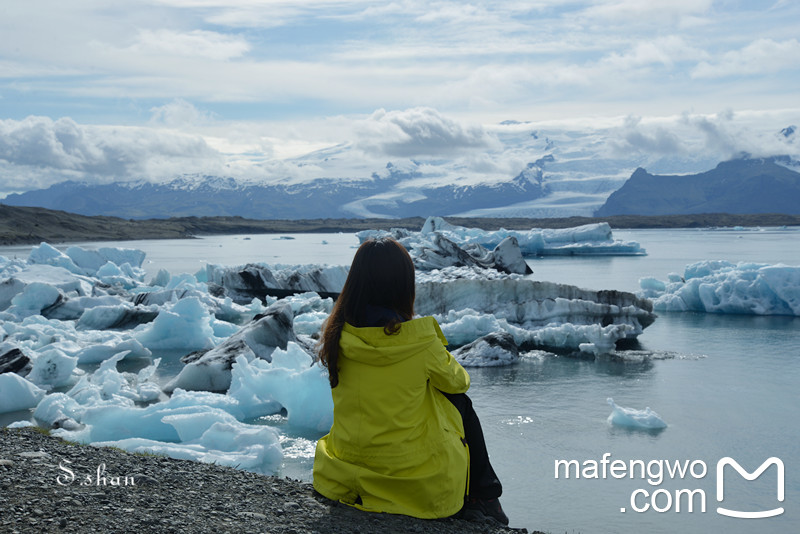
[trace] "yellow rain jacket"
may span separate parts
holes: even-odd
[[[446,340],[434,318],[424,317],[402,323],[398,334],[386,335],[382,327],[357,328],[346,323],[341,334],[339,357],[339,383],[332,391],[334,406],[334,420],[330,433],[318,441],[313,470],[313,487],[324,496],[368,511],[401,514],[422,518],[448,517],[462,508],[467,483],[469,454],[465,443],[462,419],[458,411],[441,392],[464,393],[469,389],[470,376],[445,348]]]

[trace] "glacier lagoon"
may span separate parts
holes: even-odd
[[[800,378],[800,318],[687,313],[664,313],[639,337],[637,350],[628,352],[626,359],[574,359],[532,352],[511,367],[471,368],[472,396],[483,423],[490,451],[505,488],[503,503],[514,525],[556,532],[692,532],[727,531],[794,532],[800,524],[798,475],[797,383]],[[636,240],[647,250],[648,256],[616,257],[562,257],[528,260],[534,279],[569,283],[588,288],[639,291],[639,278],[666,279],[669,273],[682,273],[686,266],[705,259],[800,265],[800,232],[796,229],[721,229],[717,230],[657,230],[615,231],[615,237]],[[143,249],[148,255],[145,267],[152,276],[163,268],[173,273],[196,272],[205,261],[236,266],[248,262],[348,264],[358,242],[353,234],[276,236],[272,235],[213,237],[194,240],[81,244],[86,247],[111,246]],[[751,521],[717,515],[715,462],[728,455],[751,472],[770,456],[781,458],[786,466],[785,513],[775,518]],[[689,476],[654,486],[639,478],[566,479],[553,477],[555,460],[599,461],[606,452],[611,460],[674,461],[703,461],[709,471],[700,479]],[[681,510],[635,512],[630,501],[632,492],[642,488],[652,493],[658,490],[704,489],[707,512]],[[762,511],[777,507],[773,467],[755,481],[726,480],[726,507]],[[633,430],[609,425],[606,398],[612,396],[620,406],[655,409],[669,426],[657,431]],[[315,432],[293,432],[281,438],[285,456],[281,473],[308,480]],[[183,366],[167,350],[157,371],[163,384]],[[32,247],[4,247],[0,255],[26,257]],[[279,416],[269,416],[260,422],[285,429],[287,423]],[[141,365],[120,363],[120,369],[140,370]],[[655,504],[663,509],[667,496],[661,492]],[[633,504],[643,508],[647,501],[640,493]]]

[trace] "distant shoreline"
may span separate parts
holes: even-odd
[[[150,239],[176,239],[215,235],[282,233],[320,233],[353,232],[370,229],[406,228],[418,231],[426,220],[422,217],[395,219],[310,219],[288,220],[253,220],[235,216],[187,217],[160,219],[132,220],[106,216],[87,216],[41,208],[8,206],[0,204],[0,246],[35,244],[45,241],[52,244],[85,241],[116,241]],[[535,228],[566,228],[607,221],[613,229],[704,228],[713,227],[765,227],[800,226],[800,215],[774,214],[724,214],[673,215],[662,216],[624,215],[604,217],[529,218],[487,218],[443,217],[455,225],[493,230],[501,228],[520,230]]]

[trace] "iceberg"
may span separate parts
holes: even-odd
[[[491,332],[508,332],[519,347],[526,350],[541,349],[559,352],[586,352],[598,354],[611,352],[618,340],[638,337],[655,319],[650,301],[627,292],[611,290],[595,291],[558,283],[534,281],[520,276],[484,270],[461,268],[450,268],[428,273],[418,273],[417,280],[415,311],[421,315],[432,315],[439,321],[443,332],[452,345],[463,345]]]
[[[33,408],[40,402],[45,395],[45,391],[26,379],[14,373],[4,373],[0,375],[0,413],[4,413]]]
[[[203,274],[209,286],[209,292],[218,297],[227,297],[239,304],[249,303],[256,299],[266,302],[268,297],[276,297],[281,298],[300,293],[313,292],[323,297],[336,297],[345,283],[349,268],[344,266],[310,265],[299,265],[295,266],[277,265],[273,266],[261,263],[252,263],[243,266],[229,267],[217,265],[207,265]]]
[[[667,424],[661,419],[659,415],[647,407],[643,410],[639,410],[631,408],[619,407],[610,397],[606,400],[612,408],[612,412],[608,418],[608,422],[613,425],[634,429],[655,430],[666,428]]]
[[[24,378],[30,371],[32,367],[30,358],[23,353],[18,347],[7,347],[4,343],[0,345],[0,374],[7,373],[15,373]]]
[[[197,298],[186,298],[178,301],[161,309],[153,322],[135,333],[135,339],[149,349],[171,349],[184,348],[193,350],[213,348],[220,341],[214,334],[212,323],[212,316],[204,305]]]
[[[417,270],[428,271],[449,267],[478,267],[486,269],[494,269],[505,273],[531,274],[532,270],[525,261],[516,238],[512,236],[503,239],[491,250],[478,244],[460,244],[439,232],[414,232],[404,229],[392,229],[390,230],[366,230],[356,234],[361,243],[371,238],[392,237],[402,244],[409,253]]]
[[[243,424],[224,414],[210,409],[193,413],[164,416],[164,421],[183,432],[186,428],[203,429],[202,433],[194,438],[176,443],[140,438],[127,438],[119,440],[93,442],[94,446],[111,446],[132,452],[163,454],[173,458],[190,460],[227,466],[268,475],[274,474],[280,466],[283,456],[277,431],[267,426]]]
[[[290,341],[297,341],[292,326],[293,314],[291,306],[287,302],[279,301],[268,308],[263,314],[215,347],[209,350],[192,353],[181,359],[186,364],[180,372],[166,387],[167,392],[178,388],[190,390],[227,391],[231,384],[231,372],[234,362],[242,356],[249,361],[258,358],[271,362],[273,352],[277,349],[286,349]]]
[[[232,369],[232,379],[228,395],[237,400],[246,417],[251,418],[275,413],[285,409],[289,424],[295,428],[311,430],[320,433],[329,431],[333,421],[333,404],[327,370],[313,360],[313,358],[295,343],[289,342],[286,350],[278,349],[274,351],[271,363],[261,359],[249,361],[243,356],[238,357]],[[279,409],[274,408],[276,402]]]
[[[451,224],[440,217],[428,217],[422,228],[420,233],[424,235],[439,234],[460,245],[480,245],[487,248],[495,247],[508,237],[515,237],[524,256],[569,255],[645,255],[646,251],[637,242],[614,240],[609,223],[594,223],[566,229],[533,229],[526,231],[517,231],[502,229],[495,231],[487,231],[475,228],[467,228]]]
[[[519,350],[512,335],[505,332],[493,333],[480,337],[476,340],[453,351],[452,354],[463,367],[489,367],[509,365],[516,362],[519,358]]]
[[[356,234],[361,242],[373,237],[392,236],[404,245],[411,255],[417,269],[423,271],[453,267],[479,267],[496,270],[507,273],[530,274],[531,270],[524,260],[524,256],[583,255],[645,255],[646,251],[637,242],[627,242],[613,239],[611,228],[607,223],[595,223],[567,229],[533,229],[526,231],[513,231],[502,229],[495,231],[487,231],[475,228],[467,228],[451,224],[440,217],[428,217],[420,231],[415,232],[404,229],[378,230],[365,230]]]
[[[641,296],[652,299],[654,309],[661,311],[692,311],[729,314],[776,315],[800,316],[800,266],[775,265],[744,262],[736,263],[720,260],[699,262],[686,266],[683,275],[669,274],[667,282],[648,277],[640,280]]]
[[[51,348],[46,350],[41,351],[32,365],[32,367],[26,378],[35,384],[48,390],[54,388],[64,386],[70,383],[78,362],[78,358],[73,356],[69,356],[60,350],[55,348]]]

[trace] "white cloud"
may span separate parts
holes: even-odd
[[[31,176],[36,176],[38,181],[48,181],[47,185],[70,178],[99,183],[136,179],[159,180],[187,172],[197,172],[205,169],[222,172],[222,156],[210,148],[201,137],[150,128],[94,126],[80,125],[68,117],[55,120],[45,117],[30,116],[22,120],[0,120],[0,158],[6,170],[0,182],[4,191],[27,190],[32,185],[28,182]]]
[[[672,128],[657,124],[643,125],[640,117],[629,116],[625,119],[625,123],[619,132],[619,138],[612,138],[610,143],[617,154],[626,154],[634,151],[657,156],[681,154],[687,151],[681,139]]]
[[[727,52],[717,62],[701,62],[692,72],[692,76],[696,78],[714,78],[734,76],[747,76],[765,73],[772,73],[784,70],[793,71],[800,70],[800,42],[796,39],[777,42],[771,39],[759,39],[741,49]]]
[[[664,1],[642,0],[607,0],[596,4],[586,9],[582,15],[590,19],[598,18],[622,23],[633,21],[640,23],[658,23],[663,24],[668,22],[679,23],[683,17],[693,17],[707,12],[712,6],[714,0],[674,0]]]
[[[222,61],[242,56],[250,50],[250,46],[242,37],[226,35],[211,31],[195,30],[188,32],[179,32],[166,29],[151,30],[145,29],[139,32],[135,43],[129,49],[135,52],[150,55],[165,54],[169,55],[193,57],[203,57],[213,60]]]
[[[194,105],[182,99],[178,98],[173,100],[165,105],[151,108],[151,124],[159,124],[175,128],[196,126],[211,121],[211,114],[198,110]]]
[[[633,43],[629,50],[623,53],[613,52],[602,59],[601,63],[617,69],[623,70],[656,64],[660,64],[666,67],[673,67],[676,62],[695,60],[708,56],[706,52],[690,45],[680,36],[671,35],[666,37],[660,37],[648,40],[641,40]]]
[[[362,149],[371,152],[377,152],[390,156],[408,157],[429,156],[451,156],[469,150],[487,149],[497,142],[479,125],[462,123],[444,116],[434,109],[428,108],[415,108],[402,111],[386,111],[382,109],[375,112],[367,119],[357,124],[358,144]]]

